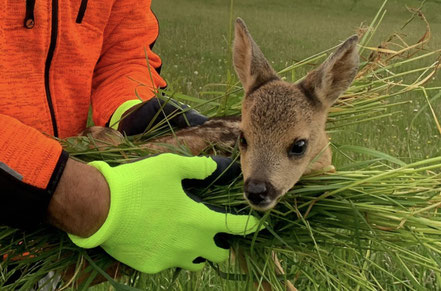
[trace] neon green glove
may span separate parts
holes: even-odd
[[[72,235],[68,235],[74,243],[83,248],[91,248],[99,246],[116,259],[140,271],[148,273],[155,273],[171,267],[180,267],[190,270],[198,270],[203,268],[204,262],[200,263],[201,257],[214,262],[220,262],[227,259],[229,253],[228,249],[218,247],[213,239],[217,233],[227,233],[237,235],[245,235],[257,230],[259,222],[257,218],[246,215],[236,215],[223,213],[210,210],[207,206],[192,199],[184,191],[182,187],[182,179],[205,179],[216,170],[217,164],[212,158],[204,157],[186,157],[170,154],[163,154],[157,156],[111,168],[106,162],[95,162],[89,163],[102,173],[108,182],[111,194],[111,203],[109,213],[105,222],[97,232],[88,238],[83,238]]]

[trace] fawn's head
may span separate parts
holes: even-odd
[[[316,69],[312,71],[302,80],[294,84],[281,80],[265,58],[261,51],[250,35],[244,22],[238,17],[235,26],[235,36],[233,53],[235,69],[245,91],[245,95],[242,106],[241,137],[240,141],[241,163],[245,182],[244,195],[252,207],[259,210],[271,209],[277,202],[299,179],[304,173],[314,169],[319,169],[331,164],[331,156],[325,131],[325,125],[329,109],[338,97],[349,87],[357,72],[359,60],[356,45],[359,37],[353,36],[348,39],[322,64]]]

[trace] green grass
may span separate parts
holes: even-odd
[[[383,2],[382,0],[355,1],[351,0],[335,1],[296,1],[280,0],[276,1],[252,0],[235,0],[234,5],[233,18],[240,16],[245,20],[254,38],[266,56],[272,63],[276,70],[280,70],[295,62],[336,45],[340,42],[356,32],[361,23],[369,23]],[[233,71],[227,61],[230,54],[228,43],[230,26],[229,19],[229,1],[222,0],[200,1],[178,1],[153,1],[153,9],[160,22],[160,34],[154,49],[161,55],[164,64],[162,74],[177,91],[191,95],[197,95],[208,83],[225,83],[227,70]],[[392,33],[397,32],[410,16],[404,5],[418,8],[420,1],[396,1],[389,1],[386,7],[387,14],[372,43],[383,40]],[[428,2],[423,10],[432,27],[433,33],[432,48],[441,47],[441,16],[438,12],[441,4]],[[422,36],[424,25],[420,23],[414,23],[405,31],[414,40]]]
[[[203,92],[226,89],[215,85],[230,83],[230,77],[236,78],[230,60],[230,1],[219,0],[205,1],[194,1],[153,1],[153,9],[160,21],[160,35],[154,48],[163,58],[162,75],[168,80],[170,90],[200,97],[213,98]],[[281,70],[294,63],[338,44],[349,36],[355,33],[362,23],[369,24],[383,2],[382,0],[352,0],[334,1],[328,0],[296,1],[235,0],[233,10],[233,18],[240,16],[245,20],[254,38],[277,71]],[[406,160],[418,160],[439,154],[441,150],[441,137],[435,126],[434,119],[427,109],[419,115],[411,128],[411,122],[421,108],[427,104],[423,94],[413,92],[395,97],[392,101],[407,100],[411,103],[389,109],[395,113],[392,117],[379,121],[362,124],[345,128],[345,132],[331,135],[336,144],[355,144],[378,150]],[[410,42],[421,38],[425,31],[425,24],[417,19],[401,30],[402,25],[411,17],[405,6],[418,8],[422,1],[400,0],[391,0],[386,5],[387,13],[370,44],[375,46],[396,32],[407,36],[406,40]],[[433,49],[441,47],[441,2],[428,0],[422,10],[431,26],[432,32],[432,39],[428,46]],[[296,80],[304,75],[311,66],[303,66],[297,71],[284,74],[287,80]],[[431,105],[441,119],[441,99]],[[441,86],[441,80],[434,79],[432,85]],[[429,97],[435,96],[438,92],[431,91]],[[429,65],[432,60],[425,60],[425,64]],[[407,71],[411,66],[401,68]]]

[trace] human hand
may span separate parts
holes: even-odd
[[[155,97],[147,101],[138,104],[137,100],[128,101],[120,106],[114,114],[109,124],[113,128],[128,135],[133,135],[142,133],[147,129],[163,121],[167,118],[171,125],[180,128],[184,128],[188,126],[196,126],[202,124],[209,119],[195,110],[170,98],[165,101]]]
[[[228,258],[229,250],[216,245],[215,238],[218,234],[246,235],[259,229],[259,220],[253,216],[224,213],[212,210],[202,203],[195,201],[184,190],[181,182],[185,179],[212,179],[219,173],[219,164],[225,163],[225,159],[217,162],[208,157],[186,157],[170,154],[164,154],[112,168],[104,162],[95,162],[89,163],[100,171],[108,182],[111,194],[110,210],[106,220],[99,230],[87,239],[73,235],[69,235],[74,243],[85,248],[100,246],[114,258],[142,272],[153,273],[172,267],[180,267],[190,270],[198,270],[203,268],[205,259],[215,262],[221,262]]]

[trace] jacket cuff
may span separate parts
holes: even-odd
[[[23,182],[22,176],[3,163],[0,167],[0,180],[1,198],[2,202],[0,208],[0,224],[4,224],[10,226],[23,229],[30,229],[34,228],[45,221],[47,213],[47,209],[51,198],[56,189],[63,172],[68,159],[68,152],[62,151],[60,155],[47,187],[43,189]]]

